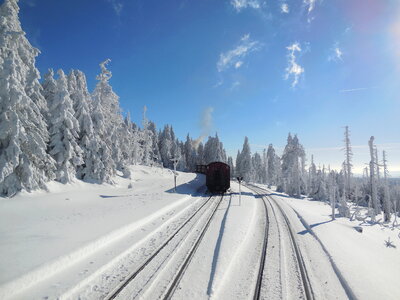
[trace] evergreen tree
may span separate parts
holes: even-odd
[[[282,171],[283,181],[280,189],[286,192],[291,196],[295,196],[300,197],[301,193],[305,191],[305,187],[303,175],[304,164],[301,161],[305,154],[304,150],[301,144],[300,144],[296,135],[292,138],[291,134],[289,133],[286,146],[283,153],[282,158]]]
[[[35,66],[35,58],[39,53],[38,49],[33,48],[25,36],[18,17],[19,9],[16,0],[5,0],[0,7],[0,129],[0,195],[11,196],[23,189],[30,191],[37,188],[45,188],[45,182],[54,178],[54,160],[46,153],[46,149],[49,136],[43,114],[47,110],[44,98],[41,94],[41,87],[39,83],[39,73]]]
[[[233,159],[230,155],[228,158],[228,164],[230,167],[230,171],[231,177],[234,177],[235,172],[235,168],[233,163]]]
[[[277,165],[277,156],[275,153],[275,149],[274,149],[272,144],[269,144],[266,156],[266,165],[267,173],[266,180],[269,186],[273,185],[277,185],[278,181],[277,181],[279,165]]]
[[[243,180],[248,181],[250,181],[252,176],[251,177],[252,169],[252,164],[250,146],[249,147],[248,137],[246,136],[244,140],[244,142],[242,150],[240,154],[239,167],[241,174],[242,177],[243,175]]]
[[[88,90],[85,74],[77,69],[70,72],[68,79],[68,87],[70,95],[74,105],[75,116],[78,121],[80,130],[79,131],[78,144],[83,152],[83,164],[77,167],[77,177],[86,181],[90,181],[101,182],[100,170],[104,167],[101,157],[98,151],[100,144],[100,138],[97,132],[94,128],[93,122],[91,116],[91,96]]]
[[[99,137],[98,153],[100,158],[103,165],[101,169],[96,169],[96,178],[98,178],[100,182],[105,182],[112,183],[112,176],[114,176],[116,172],[116,164],[113,158],[112,153],[111,141],[109,127],[110,127],[109,120],[108,112],[103,106],[103,98],[102,87],[107,85],[105,81],[108,81],[107,72],[105,72],[97,77],[100,82],[98,84],[95,91],[92,96],[93,101],[92,103],[93,107],[92,118],[94,127]]]
[[[45,99],[48,101],[49,113],[49,129],[50,137],[49,152],[55,160],[57,168],[56,173],[56,179],[64,184],[75,178],[77,167],[83,164],[82,151],[77,142],[79,129],[79,124],[74,115],[73,104],[68,91],[67,79],[63,71],[59,69],[58,74],[59,77],[56,82],[56,90],[53,98]],[[52,81],[48,78],[53,76],[52,71],[50,71],[50,76],[46,79]]]
[[[160,140],[159,145],[161,157],[164,167],[171,168],[173,167],[172,162],[171,164],[172,152],[172,146],[173,142],[172,140],[171,131],[169,125],[165,125],[164,129],[160,135]]]
[[[208,140],[204,146],[204,159],[206,164],[208,164],[212,162],[226,162],[226,156],[225,152],[223,148],[223,144],[219,141],[219,138],[217,134],[213,137],[209,136]]]
[[[197,150],[197,164],[203,165],[205,164],[204,155],[204,147],[202,142],[201,141],[198,145]]]
[[[115,94],[110,85],[109,82],[112,76],[111,72],[105,66],[111,61],[108,59],[101,63],[100,62],[101,72],[97,77],[98,82],[93,93],[93,101],[97,104],[101,105],[105,118],[102,120],[105,131],[105,142],[111,151],[113,163],[117,168],[121,169],[123,165],[123,161],[121,149],[121,128],[123,124],[123,119],[119,102],[119,97]]]
[[[156,126],[154,122],[149,121],[149,125],[148,128],[152,133],[152,154],[153,152],[152,162],[154,165],[158,165],[161,164],[161,157],[158,144],[158,138],[159,140],[157,129],[156,131]]]

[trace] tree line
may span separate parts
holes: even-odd
[[[391,179],[388,170],[388,164],[386,152],[382,150],[382,159],[379,160],[378,150],[374,142],[373,135],[368,142],[370,153],[370,164],[364,168],[362,176],[354,176],[353,171],[352,159],[353,155],[351,146],[349,129],[346,125],[344,135],[344,161],[340,170],[334,170],[324,165],[317,167],[312,156],[310,163],[307,167],[306,158],[306,153],[297,136],[289,133],[286,145],[281,156],[278,156],[272,144],[260,154],[256,152],[252,156],[247,136],[245,138],[242,151],[238,151],[235,165],[229,161],[233,176],[243,176],[245,181],[266,184],[270,186],[276,186],[277,192],[282,192],[294,197],[307,196],[315,200],[327,201],[332,205],[333,209],[337,207],[341,216],[355,218],[360,206],[368,207],[368,215],[374,222],[377,216],[383,212],[383,221],[389,222],[394,212],[394,218],[393,222],[397,225],[397,216],[399,212],[400,200],[400,189],[399,180]],[[350,215],[349,203],[357,207],[354,214]]]
[[[204,145],[200,140],[194,140],[188,135],[185,142],[181,141],[176,137],[172,126],[166,124],[162,130],[157,131],[156,124],[147,119],[145,106],[141,127],[131,121],[129,112],[124,115],[119,103],[119,98],[110,85],[111,73],[107,68],[108,60],[101,62],[95,90],[89,93],[85,75],[82,71],[74,70],[67,74],[62,70],[48,72],[40,83],[40,74],[35,64],[35,58],[40,52],[30,44],[23,31],[18,16],[19,8],[16,0],[5,0],[0,7],[0,177],[0,196],[12,196],[22,189],[30,191],[40,188],[46,188],[46,181],[55,180],[64,183],[77,179],[95,183],[111,182],[118,169],[128,176],[129,172],[127,166],[134,164],[154,165],[172,168],[172,158],[178,158],[178,170],[194,171],[196,164],[206,164],[213,161],[227,161],[226,153],[217,135],[208,138]]]

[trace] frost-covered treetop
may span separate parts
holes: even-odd
[[[101,72],[96,78],[96,79],[102,82],[107,82],[111,79],[112,75],[111,71],[106,68],[106,65],[111,62],[111,59],[107,59],[101,63],[100,62]]]

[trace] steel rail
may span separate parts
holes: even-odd
[[[189,252],[188,253],[185,260],[182,264],[178,271],[173,280],[170,284],[166,292],[163,297],[163,299],[171,299],[183,276],[188,266],[200,244],[218,208],[221,203],[224,196],[224,194],[222,194],[221,198],[220,198],[218,203],[211,214],[196,241]],[[229,196],[232,197],[232,194]]]
[[[264,198],[262,197],[261,197],[263,201],[262,202],[264,205],[266,218],[266,222],[265,229],[263,245],[261,254],[260,265],[254,294],[253,299],[256,300],[260,299],[262,282],[264,272],[266,256],[268,242],[269,228],[269,216],[268,212],[267,205]]]
[[[268,192],[268,191],[253,185],[252,184],[250,188],[248,184],[247,186],[253,191],[260,195],[265,199],[270,202],[271,207],[273,208],[271,202],[274,202],[275,205],[279,210],[284,219],[287,226],[289,230],[290,239],[291,239],[299,269],[304,289],[306,300],[313,300],[315,299],[313,291],[310,282],[306,267],[295,237],[294,231],[286,214],[278,203],[269,195],[263,195],[260,191],[264,192]],[[254,299],[259,299],[258,297]]]
[[[183,224],[172,234],[170,236],[146,261],[138,268],[132,273],[128,276],[126,280],[125,280],[109,293],[104,299],[106,300],[110,300],[115,299],[130,282],[153,260],[169,243],[187,224],[187,223],[191,221],[206,204],[209,203],[213,196],[211,195]]]

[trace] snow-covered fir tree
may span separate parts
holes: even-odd
[[[56,89],[53,97],[46,99],[48,101],[49,113],[49,132],[50,136],[49,151],[50,155],[55,159],[57,168],[56,173],[56,179],[63,183],[69,182],[76,177],[76,173],[77,167],[83,164],[82,154],[82,150],[77,143],[79,136],[78,132],[80,131],[78,122],[74,115],[73,103],[68,90],[67,78],[62,70],[58,70],[58,78],[56,82]],[[51,69],[46,79],[49,80],[54,75]]]
[[[234,177],[235,175],[235,168],[233,162],[233,158],[230,156],[229,155],[227,162],[228,166],[229,164],[231,177]]]
[[[99,138],[98,151],[99,156],[102,163],[102,169],[96,169],[96,178],[101,182],[112,182],[112,176],[114,176],[116,172],[116,164],[113,158],[112,154],[112,150],[111,139],[109,129],[110,126],[108,112],[103,105],[102,97],[103,99],[102,90],[102,85],[101,81],[107,81],[107,79],[102,76],[98,76],[99,82],[96,89],[94,94],[92,96],[92,104],[93,108],[92,115],[92,119],[94,127]]]
[[[160,153],[161,157],[164,167],[172,168],[173,166],[171,162],[172,154],[172,148],[173,142],[171,134],[171,129],[169,125],[166,125],[160,135],[159,140],[160,138],[159,145]]]
[[[300,197],[301,193],[305,191],[305,182],[303,176],[305,171],[304,170],[305,164],[301,161],[304,160],[305,152],[302,146],[299,142],[297,136],[292,137],[290,133],[289,133],[286,146],[282,155],[282,181],[279,189],[287,193],[292,196]]]
[[[252,180],[252,164],[250,147],[248,139],[248,137],[245,137],[243,145],[242,151],[240,152],[239,159],[237,162],[237,168],[240,173],[239,175],[243,177],[243,180],[248,181]]]
[[[226,154],[222,144],[219,139],[218,135],[216,133],[215,137],[209,136],[207,141],[204,146],[204,160],[206,164],[208,164],[212,162],[226,162]]]
[[[155,165],[160,165],[161,163],[161,157],[159,149],[158,142],[159,139],[158,134],[155,123],[151,121],[149,121],[148,130],[150,130],[152,134],[151,135],[152,140],[151,144],[152,154],[152,164]]]
[[[278,183],[280,165],[279,164],[279,159],[275,152],[275,150],[272,144],[269,144],[267,151],[266,158],[266,164],[267,174],[266,181],[270,186],[273,185],[277,185]]]
[[[47,110],[45,101],[41,93],[41,87],[39,83],[39,73],[35,65],[35,58],[39,53],[38,49],[33,48],[26,38],[18,17],[19,8],[16,0],[5,0],[0,7],[0,129],[0,195],[11,196],[23,188],[29,191],[38,188],[45,188],[45,182],[54,178],[54,161],[46,152],[47,144],[49,137],[43,113]]]
[[[93,100],[96,105],[101,105],[105,118],[102,120],[106,135],[103,137],[105,142],[111,151],[113,162],[117,168],[122,168],[123,164],[123,159],[121,149],[121,128],[123,124],[123,119],[119,102],[119,97],[114,92],[109,82],[113,74],[105,66],[111,61],[108,59],[101,63],[100,64],[101,72],[97,77],[98,82],[93,93]]]
[[[79,124],[78,143],[83,152],[83,164],[78,166],[77,167],[77,177],[82,180],[99,182],[102,180],[100,171],[104,166],[99,152],[98,151],[100,147],[100,137],[94,127],[91,115],[92,113],[91,105],[92,103],[91,96],[88,90],[87,85],[86,78],[83,72],[78,70],[72,70],[68,76],[68,88],[74,107],[75,113],[75,117],[78,121]]]

